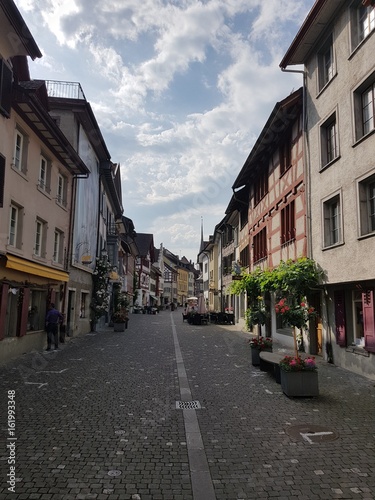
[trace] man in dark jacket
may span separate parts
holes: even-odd
[[[46,320],[47,342],[47,351],[51,350],[52,337],[53,337],[55,348],[55,350],[58,350],[58,325],[63,319],[63,315],[55,308],[55,304],[52,302],[49,306],[48,311],[46,315]]]

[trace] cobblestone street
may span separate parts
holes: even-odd
[[[286,397],[271,376],[252,366],[247,334],[230,327],[214,325],[194,326],[182,321],[181,310],[155,315],[131,315],[128,329],[121,333],[109,329],[69,340],[58,352],[32,352],[1,368],[1,474],[0,497],[4,499],[79,499],[180,500],[289,499],[295,497],[299,500],[330,499],[375,499],[375,382],[319,361],[320,397],[295,399]],[[8,425],[9,391],[15,391],[16,422],[13,438]]]

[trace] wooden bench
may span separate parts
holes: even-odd
[[[262,351],[259,353],[260,363],[260,370],[270,372],[274,375],[276,382],[280,384],[281,383],[280,378],[280,371],[279,362],[283,359],[285,355],[266,351]]]

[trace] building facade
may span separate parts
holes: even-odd
[[[275,268],[281,261],[294,260],[307,255],[305,180],[303,133],[303,91],[300,89],[276,104],[253,148],[232,187],[239,202],[248,192],[248,216],[242,208],[244,223],[243,227],[248,227],[248,251],[245,239],[241,240],[241,252],[238,258],[243,258],[249,270]],[[273,297],[267,297],[269,310],[273,313],[271,323],[266,326],[266,333],[271,334],[283,345],[293,348],[293,337],[291,328],[283,328],[278,323],[274,314]],[[318,332],[310,331],[311,345],[320,345],[316,337]],[[309,339],[305,338],[306,344],[309,349]],[[237,212],[239,212],[240,205],[237,205]],[[238,226],[242,228],[242,221]]]
[[[295,65],[303,65],[306,90],[307,140],[309,144],[308,166],[309,178],[307,193],[309,207],[309,256],[318,262],[326,276],[322,299],[323,332],[324,342],[334,363],[353,371],[375,378],[375,317],[374,312],[375,262],[374,244],[375,232],[375,164],[374,160],[375,134],[375,71],[373,59],[375,48],[375,2],[349,1],[320,1],[315,3],[280,64],[283,70]]]

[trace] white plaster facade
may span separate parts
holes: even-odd
[[[375,261],[375,223],[374,216],[375,164],[374,156],[375,144],[375,125],[374,120],[375,98],[375,68],[374,64],[375,42],[375,9],[374,5],[363,6],[361,1],[317,1],[312,9],[281,63],[282,68],[296,64],[303,64],[305,69],[306,92],[307,142],[309,146],[308,163],[308,194],[310,207],[309,220],[309,256],[318,262],[326,274],[326,284],[322,298],[323,339],[327,349],[326,356],[331,356],[335,364],[375,379],[375,338],[374,315]]]

